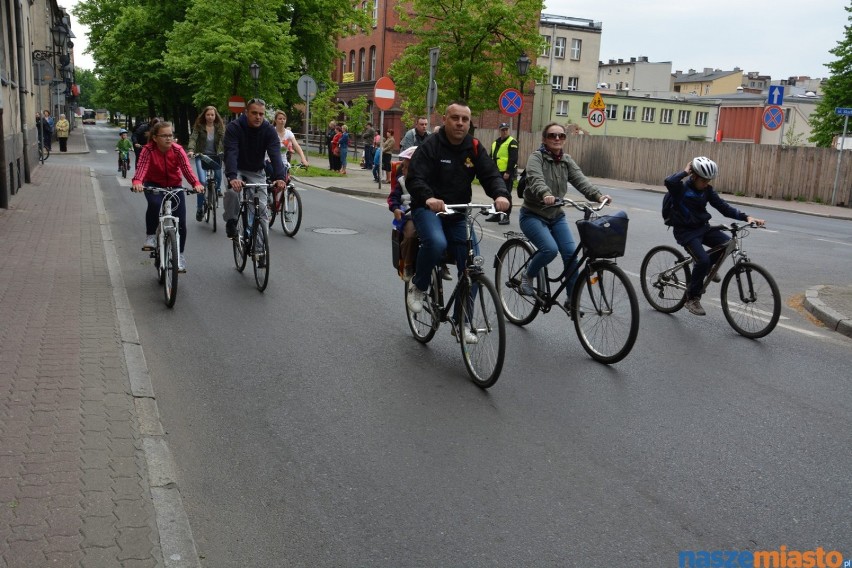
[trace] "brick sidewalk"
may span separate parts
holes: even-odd
[[[0,427],[0,567],[141,567],[164,566],[135,408],[131,394],[91,179],[87,167],[47,164],[36,169],[32,184],[25,185],[11,200],[10,210],[0,210]]]

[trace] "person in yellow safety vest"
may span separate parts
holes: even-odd
[[[506,122],[499,125],[500,136],[492,143],[491,154],[502,176],[508,192],[510,196],[510,207],[505,215],[494,214],[486,218],[486,221],[492,222],[498,221],[500,225],[506,225],[510,224],[509,215],[511,211],[511,201],[512,191],[518,159],[518,141],[509,135],[509,126]]]

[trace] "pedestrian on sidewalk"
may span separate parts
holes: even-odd
[[[364,164],[362,169],[369,170],[373,170],[374,154],[374,141],[376,134],[376,132],[371,123],[368,122],[362,134],[362,138],[364,145]]]
[[[70,132],[70,124],[65,114],[60,114],[60,118],[56,123],[54,128],[60,148],[60,152],[67,152],[67,143]]]
[[[332,143],[333,139],[337,132],[336,127],[336,121],[332,120],[329,123],[328,128],[326,132],[325,139],[329,162],[329,170],[335,171],[335,157],[332,150]]]
[[[149,129],[150,139],[140,152],[136,170],[132,183],[132,192],[142,192],[145,186],[170,187],[178,187],[182,185],[181,175],[191,184],[197,193],[203,192],[204,188],[193,171],[185,150],[175,142],[171,122],[158,122]],[[141,250],[153,250],[156,245],[156,233],[163,194],[146,193],[147,207],[145,219],[146,223],[146,239]],[[185,197],[182,191],[177,196],[178,204],[175,213],[179,220],[180,249],[179,254],[179,272],[186,272],[184,252],[187,235]]]
[[[510,221],[509,216],[511,212],[512,192],[516,168],[518,160],[518,142],[510,135],[508,123],[501,123],[499,127],[499,136],[492,144],[491,151],[491,155],[496,164],[500,172],[510,196],[510,206],[505,215],[493,214],[485,219],[489,222],[497,222],[501,225],[509,225]]]
[[[382,151],[382,169],[385,173],[386,178],[385,182],[389,184],[391,183],[391,161],[392,155],[395,145],[394,132],[391,128],[386,131],[386,136],[381,145]]]

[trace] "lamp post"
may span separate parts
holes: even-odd
[[[520,88],[519,88],[523,102],[523,90],[526,76],[528,72],[531,61],[526,53],[522,53],[517,61],[517,68],[520,80]],[[516,132],[516,139],[519,139],[519,135],[521,124],[521,112],[518,112],[518,122]]]
[[[251,76],[254,82],[254,98],[258,98],[258,82],[260,71],[260,65],[255,62],[250,65],[250,70]]]

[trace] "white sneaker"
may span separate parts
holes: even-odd
[[[156,235],[147,235],[142,248],[143,251],[151,251],[155,249],[157,245]]]
[[[464,326],[463,331],[464,339],[466,344],[474,344],[478,343],[478,338],[471,330],[468,326]],[[451,327],[451,333],[453,337],[457,337],[456,327]]]
[[[420,290],[413,282],[408,282],[408,292],[406,298],[406,303],[410,311],[415,314],[420,313],[423,309],[423,302],[426,297],[426,292]]]
[[[184,254],[179,254],[178,261],[178,271],[181,272],[185,273],[186,271],[186,264]]]

